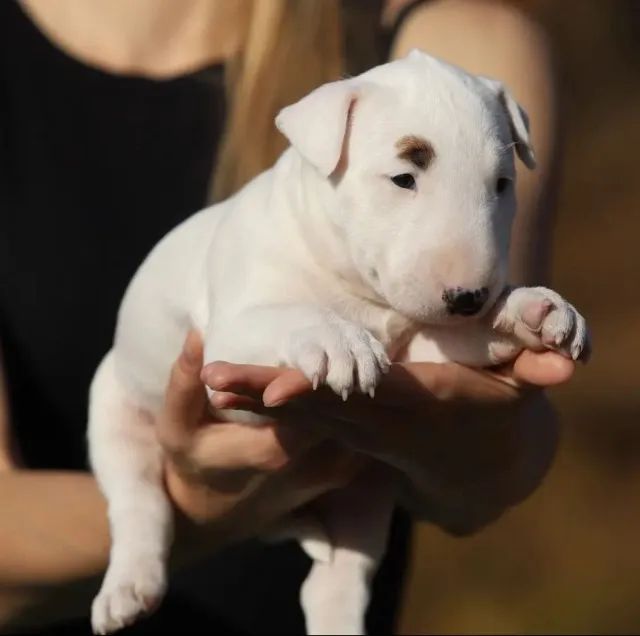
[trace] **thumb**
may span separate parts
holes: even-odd
[[[552,351],[536,352],[525,350],[516,358],[513,364],[512,371],[513,378],[518,384],[526,386],[548,387],[562,384],[571,379],[575,370],[575,362],[560,354]]]
[[[203,350],[202,341],[197,332],[191,331],[186,338],[182,352],[173,365],[165,395],[164,410],[161,419],[162,435],[176,441],[190,435],[197,426],[202,416],[207,401],[206,395],[200,375],[203,364]]]

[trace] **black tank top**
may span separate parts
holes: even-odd
[[[169,230],[204,205],[225,115],[223,66],[217,65],[169,81],[113,75],[75,60],[47,39],[14,0],[0,0],[0,338],[8,386],[12,423],[25,464],[33,468],[87,470],[85,434],[88,387],[98,362],[111,345],[118,306],[129,280],[154,244]],[[310,564],[296,545],[266,547],[256,542],[240,545],[175,578],[168,599],[155,617],[131,629],[133,634],[182,629],[197,633],[302,633],[303,621],[297,602],[299,586]],[[372,633],[390,633],[401,589],[408,535],[408,520],[397,515],[388,557],[378,576],[369,621]],[[387,33],[370,38],[369,58],[362,44],[352,47],[352,74],[382,60]],[[61,627],[61,633],[90,633],[87,620]],[[351,17],[362,2],[350,0]],[[363,27],[362,13],[355,22]]]

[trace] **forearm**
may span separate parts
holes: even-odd
[[[13,468],[16,463],[16,454],[10,428],[10,423],[8,397],[2,361],[2,352],[0,348],[0,473]]]
[[[0,625],[6,624],[28,608],[45,602],[53,593],[61,601],[49,610],[54,614],[73,611],[71,599],[61,600],[67,587],[74,597],[77,583],[97,578],[106,566],[109,546],[109,534],[105,503],[92,476],[82,473],[19,470],[3,473],[0,477],[0,500],[3,504],[0,519]],[[84,597],[80,606],[74,609],[81,613],[86,610]],[[64,617],[52,615],[42,616],[42,620]]]
[[[44,625],[69,618],[88,615],[92,598],[97,591],[108,562],[110,539],[106,503],[92,475],[88,473],[19,470],[0,474],[0,500],[2,507],[0,518],[0,633],[8,627]],[[179,519],[172,567],[179,567],[212,551],[219,542],[218,533],[209,528],[193,526],[188,520]]]

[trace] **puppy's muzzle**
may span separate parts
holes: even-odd
[[[482,308],[486,302],[489,296],[489,291],[487,287],[483,287],[475,290],[469,290],[458,287],[444,290],[442,297],[447,309],[448,313],[456,315],[469,316],[477,314]]]

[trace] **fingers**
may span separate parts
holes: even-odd
[[[264,390],[262,397],[264,405],[268,407],[273,407],[278,406],[293,399],[307,394],[313,390],[311,382],[304,376],[302,372],[295,369],[287,369],[272,380]]]
[[[576,364],[564,357],[550,351],[539,353],[526,350],[512,364],[497,371],[489,371],[468,368],[454,363],[409,363],[392,365],[376,390],[375,405],[404,406],[431,401],[444,402],[478,401],[487,402],[510,400],[519,396],[520,389],[529,386],[545,387],[563,383],[571,379]],[[300,370],[216,363],[218,374],[207,375],[207,382],[212,381],[215,389],[228,391],[229,395],[219,397],[220,403],[229,408],[258,408],[261,401],[266,407],[276,407],[301,397],[311,404],[337,402],[331,391],[315,390]],[[353,393],[347,404],[354,404],[359,408],[367,405],[371,401],[368,396]],[[251,396],[253,401],[231,396],[234,393]]]
[[[201,378],[212,390],[240,394],[261,399],[264,389],[287,370],[279,367],[252,365],[234,364],[224,362],[214,362],[206,366],[202,371]]]
[[[221,409],[234,410],[234,409],[251,411],[255,412],[259,412],[263,410],[261,401],[246,395],[220,391],[216,391],[210,398],[210,404],[216,409]]]
[[[203,357],[202,341],[197,333],[192,331],[187,336],[181,354],[173,365],[165,395],[165,401],[164,408],[158,423],[158,434],[162,443],[172,447],[177,446],[197,428],[206,404],[206,394],[200,376]]]
[[[375,405],[406,407],[431,401],[441,402],[464,401],[483,401],[487,402],[514,398],[517,394],[517,389],[497,376],[477,369],[472,369],[453,363],[408,363],[404,364],[393,364],[376,389]],[[265,389],[263,397],[265,406],[277,406],[303,396],[312,403],[321,402],[335,402],[335,398],[328,392],[320,390],[312,394],[310,384],[302,374],[292,370],[281,374]],[[371,400],[368,396],[353,394],[347,402],[362,406],[369,404]]]
[[[295,430],[297,434],[315,437],[309,445],[327,438],[335,440],[349,448],[383,460],[396,451],[397,444],[407,437],[407,428],[410,424],[410,419],[395,407],[390,407],[373,400],[367,395],[353,395],[345,402],[328,388],[325,392],[312,392],[302,399],[294,399],[279,407],[262,409],[266,414],[270,414],[280,422],[287,422],[289,430]],[[242,411],[244,407],[238,402],[235,407]],[[248,410],[255,410],[255,406],[247,406]]]
[[[417,363],[397,364],[384,380],[380,389],[381,399],[391,406],[400,406],[428,401],[433,402],[461,403],[465,402],[488,403],[513,399],[516,395],[516,391],[513,387],[483,370],[466,367],[456,363]]]
[[[190,451],[190,461],[201,471],[239,471],[274,472],[282,469],[293,459],[300,455],[317,442],[317,437],[305,431],[299,431],[292,427],[277,425],[250,426],[236,423],[218,423],[204,429],[198,434]]]
[[[565,383],[572,378],[576,366],[574,361],[553,351],[536,352],[524,350],[514,362],[512,370],[513,377],[521,386],[549,387]]]
[[[241,471],[268,472],[279,470],[317,441],[317,436],[307,431],[298,431],[286,426],[251,426],[228,422],[207,422],[205,418],[207,399],[203,384],[203,378],[215,389],[228,388],[261,395],[263,388],[282,371],[276,368],[215,363],[202,369],[203,351],[202,342],[197,333],[193,332],[188,335],[181,353],[172,368],[166,393],[164,409],[158,424],[158,436],[178,465],[192,473]],[[255,410],[258,405],[250,396],[220,390],[212,395],[212,405],[217,408],[240,408]]]
[[[375,402],[391,406],[406,406],[412,403],[429,401],[476,400],[491,400],[503,397],[511,397],[515,390],[507,385],[494,374],[487,374],[480,370],[470,369],[454,363],[408,363],[404,364],[393,364],[377,388]],[[313,403],[318,402],[335,401],[335,396],[321,388],[314,392],[311,382],[298,370],[269,367],[215,363],[216,367],[205,376],[208,385],[217,390],[248,395],[270,407],[280,406],[297,398],[303,397]],[[367,404],[371,397],[356,393],[349,397],[348,403]],[[238,408],[249,408],[247,401]],[[229,397],[224,399],[232,403],[233,399]]]

